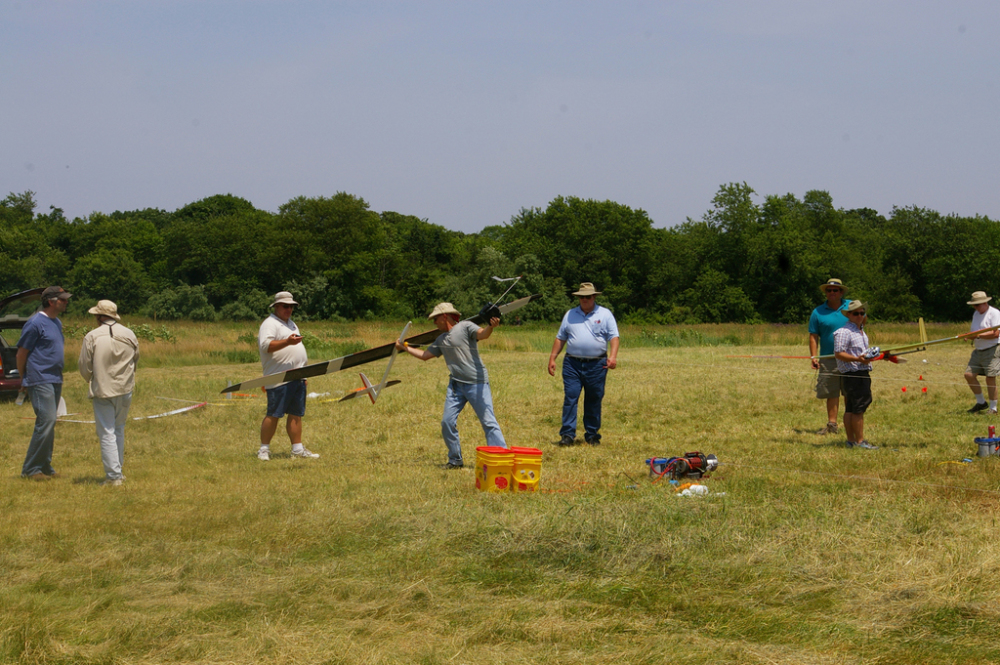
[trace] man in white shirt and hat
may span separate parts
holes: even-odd
[[[865,304],[859,300],[853,300],[842,312],[849,322],[834,332],[834,351],[842,381],[842,390],[844,397],[844,425],[848,448],[856,447],[869,450],[877,448],[866,440],[864,434],[864,417],[866,411],[872,403],[871,381],[870,374],[872,363],[869,340],[864,328],[867,320]]]
[[[308,361],[307,352],[302,343],[303,339],[297,326],[291,317],[297,304],[290,292],[283,291],[276,294],[270,306],[274,312],[261,324],[258,335],[259,353],[264,375],[268,375],[304,367]],[[306,381],[302,379],[267,387],[267,411],[260,428],[260,447],[257,454],[261,461],[270,461],[270,444],[281,418],[286,417],[286,430],[292,446],[292,457],[308,459],[320,457],[302,445],[302,418],[305,412],[306,394]]]
[[[123,474],[124,454],[124,430],[128,417],[135,381],[135,375],[139,354],[138,340],[133,332],[121,324],[116,304],[109,300],[101,300],[87,312],[96,316],[98,326],[84,337],[78,363],[79,373],[89,385],[88,395],[92,402],[105,476],[102,485],[120,486],[125,479]]]
[[[997,397],[996,378],[1000,371],[1000,330],[992,330],[972,337],[974,348],[964,375],[969,386],[976,398],[976,404],[967,412],[974,413],[985,410],[992,415],[997,414]],[[975,308],[972,319],[970,331],[975,331],[1000,325],[1000,311],[988,304],[992,298],[982,291],[972,293],[972,299],[967,303]],[[984,375],[990,402],[983,397],[983,391],[978,379],[980,375]]]

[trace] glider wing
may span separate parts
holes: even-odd
[[[885,352],[888,355],[898,355],[902,353],[910,353],[922,351],[929,346],[956,341],[966,341],[982,333],[1000,329],[1000,326],[995,326],[965,333],[950,337],[927,341],[926,338],[926,332],[923,328],[921,319],[921,334],[923,341],[913,344],[895,347]]]
[[[226,387],[220,392],[225,393],[270,386],[295,380],[330,374],[391,356],[395,349],[395,342],[392,342],[327,361],[317,363],[299,368],[261,377]],[[442,333],[436,329],[409,337],[404,341],[411,346],[422,346],[432,342]],[[541,298],[540,293],[512,301],[498,308],[502,315],[517,310],[533,301]],[[478,314],[466,320],[479,325],[487,322]]]
[[[1000,329],[1000,326],[991,327],[965,333],[950,337],[933,340],[928,340],[924,320],[920,317],[918,324],[921,341],[916,343],[888,348],[873,360],[888,360],[892,362],[906,362],[897,356],[924,351],[928,346],[957,341],[966,341],[982,333]],[[726,357],[765,358],[809,359],[809,356],[748,355],[741,356],[730,355]],[[835,354],[825,354],[816,358],[834,358]]]

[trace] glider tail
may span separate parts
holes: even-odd
[[[375,403],[379,394],[377,388],[373,388],[372,384],[368,378],[363,372],[359,372],[361,378],[364,385],[364,390],[358,392],[367,392],[371,400],[372,404],[376,404]]]

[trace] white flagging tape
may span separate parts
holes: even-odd
[[[209,403],[203,402],[201,403],[163,413],[145,416],[130,418],[134,421],[141,420],[147,420],[160,418],[178,414],[194,410],[202,407]],[[88,424],[93,424],[97,421],[89,420],[74,420],[60,419],[56,421],[58,422]]]

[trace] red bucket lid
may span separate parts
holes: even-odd
[[[494,454],[498,455],[507,454],[512,454],[512,451],[509,449],[497,446],[482,446],[476,448],[477,452],[483,452],[489,454]]]
[[[521,455],[526,455],[541,456],[542,454],[542,450],[536,448],[522,447],[511,447],[510,449],[513,453]]]

